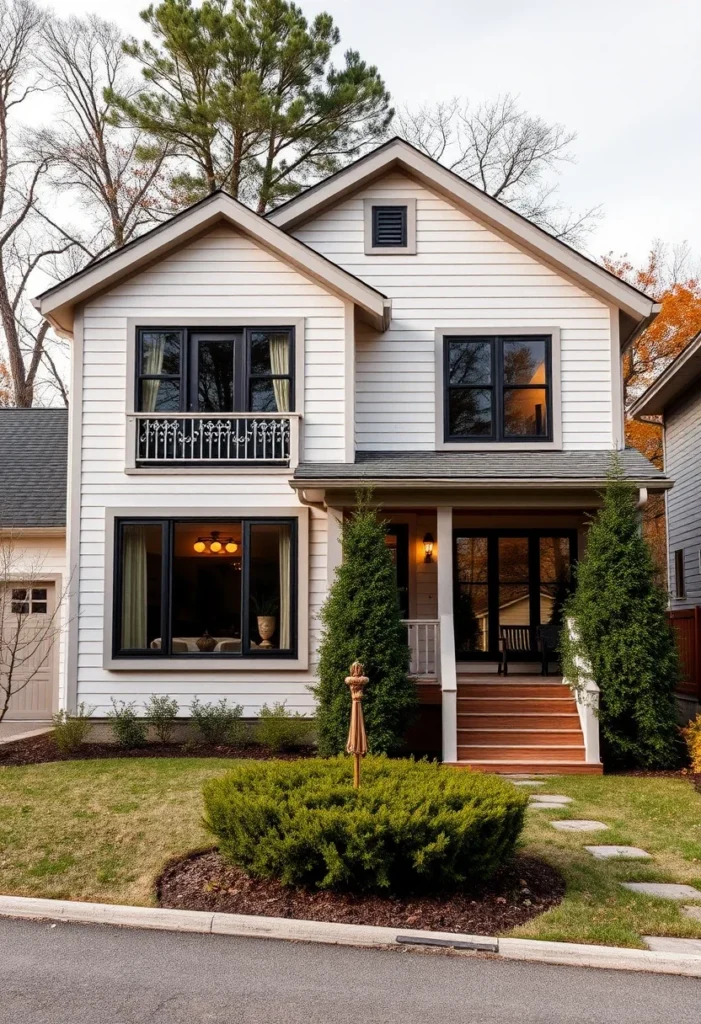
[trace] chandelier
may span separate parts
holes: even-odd
[[[198,537],[193,546],[194,551],[198,554],[208,553],[217,554],[223,553],[228,554],[235,554],[239,546],[232,537],[223,538],[220,531],[211,531],[210,536]]]

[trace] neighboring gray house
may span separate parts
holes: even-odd
[[[664,452],[665,472],[674,482],[674,487],[666,492],[668,570],[671,617],[677,631],[685,675],[683,699],[686,709],[692,715],[701,705],[701,331],[637,401],[630,412],[640,421],[661,416],[664,427]]]
[[[0,586],[12,591],[0,606],[11,620],[19,607],[28,606],[32,619],[40,620],[55,608],[67,587],[66,555],[67,452],[68,412],[66,408],[24,409],[0,409]],[[2,735],[9,735],[18,728],[17,723],[45,723],[65,700],[65,628],[59,644],[48,653],[37,649],[38,670],[29,684],[12,698],[2,729]],[[65,600],[60,609],[63,625],[67,625],[67,604]]]

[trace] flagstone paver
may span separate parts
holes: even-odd
[[[597,859],[612,859],[619,858],[642,859],[652,858],[650,854],[640,848],[629,846],[601,845],[585,846],[584,848],[589,852]]]
[[[532,794],[530,797],[530,801],[535,804],[557,804],[563,806],[572,803],[572,798],[568,796],[548,794]]]
[[[694,920],[701,921],[701,906],[690,906],[686,905],[681,907],[681,913],[685,916]]]
[[[577,820],[560,820],[550,822],[551,826],[559,831],[574,832],[584,832],[608,830],[609,826],[604,823],[598,821],[583,819]]]
[[[511,778],[510,781],[512,781],[514,785],[518,786],[535,787],[544,786],[546,783],[542,780],[537,781],[535,780],[526,780],[518,779],[518,780]]]
[[[678,953],[682,954],[701,955],[701,939],[668,937],[643,936],[644,941],[650,950],[658,952]]]
[[[701,891],[689,885],[673,883],[635,882],[624,882],[620,884],[631,891],[660,898],[675,900],[701,899]]]

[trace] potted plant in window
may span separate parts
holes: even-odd
[[[272,648],[271,639],[275,632],[277,624],[278,601],[277,597],[271,594],[261,594],[252,596],[252,603],[256,611],[258,632],[261,638],[260,648]]]

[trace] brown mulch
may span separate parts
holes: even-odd
[[[124,758],[218,758],[275,759],[292,760],[312,756],[317,752],[312,748],[303,748],[291,753],[274,753],[268,748],[258,745],[241,747],[200,745],[191,743],[152,744],[136,749],[123,749],[111,743],[85,743],[75,752],[63,753],[57,749],[50,734],[46,734],[0,745],[0,766],[19,766],[52,762],[65,761]]]
[[[402,898],[306,890],[287,887],[276,881],[251,878],[240,869],[226,864],[215,849],[174,863],[166,868],[158,882],[157,892],[160,907],[391,927],[435,930],[489,935],[506,931],[540,914],[561,902],[565,892],[564,880],[554,868],[532,857],[518,856],[500,870],[486,886],[445,895],[415,896]]]

